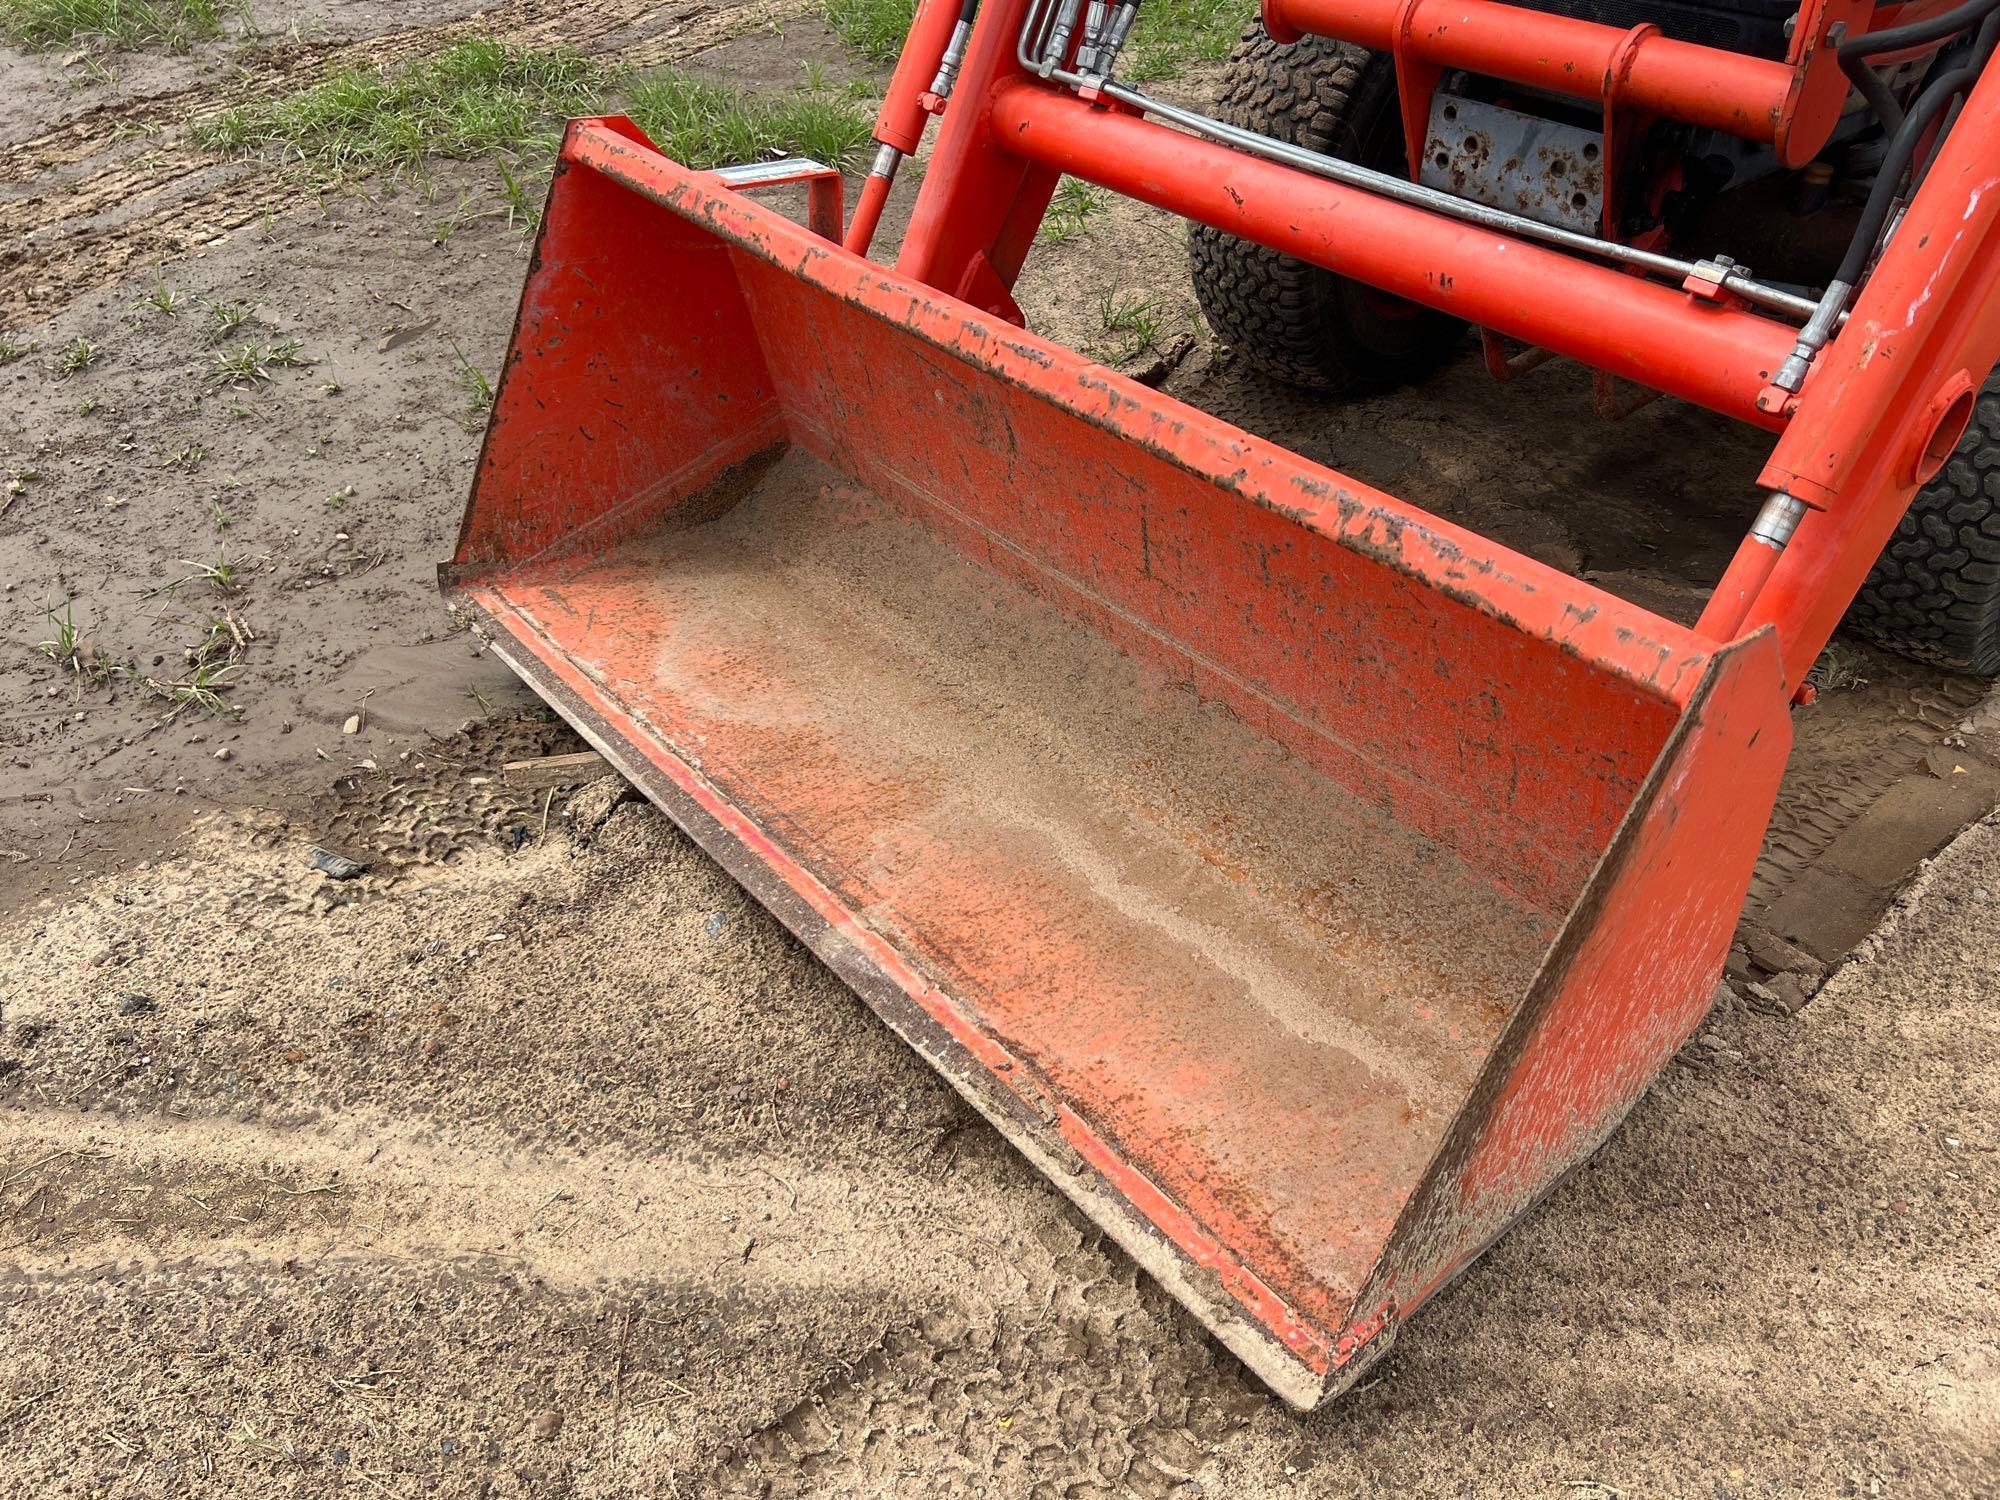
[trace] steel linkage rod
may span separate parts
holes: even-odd
[[[1741,268],[1723,261],[1695,262],[1606,240],[1468,200],[1442,190],[1283,142],[1147,95],[1104,74],[1093,75],[1062,67],[1055,34],[1045,18],[1051,8],[1046,2],[1030,8],[1021,32],[1018,54],[1022,65],[1041,77],[1076,91],[1092,91],[1208,140],[1330,180],[1483,227],[1586,254],[1685,283],[1691,279],[1711,283],[1753,305],[1803,320],[1813,317],[1819,301],[1756,281]]]

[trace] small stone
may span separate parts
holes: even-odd
[[[318,870],[329,879],[346,880],[355,878],[364,872],[368,866],[320,846],[312,845],[307,849],[309,866]]]
[[[539,1441],[551,1441],[559,1434],[564,1422],[564,1414],[560,1411],[552,1409],[545,1409],[534,1416],[532,1424],[533,1435]]]
[[[361,717],[358,713],[349,716],[343,724],[341,733],[351,736],[359,733],[361,726]]]
[[[229,747],[225,746],[217,749],[214,753],[214,758],[220,761],[230,761],[233,757],[233,752]]]
[[[157,1004],[150,996],[135,993],[127,995],[121,999],[117,1008],[118,1014],[122,1016],[151,1013],[157,1010]]]
[[[718,911],[708,915],[704,924],[706,935],[711,939],[718,937],[727,926],[728,918],[725,913]]]
[[[349,1461],[349,1453],[344,1447],[336,1446],[327,1449],[327,1460],[330,1465],[336,1467],[345,1466]]]
[[[1777,992],[1769,986],[1760,982],[1753,981],[1745,987],[1750,998],[1770,1004],[1779,1003],[1780,997]]]

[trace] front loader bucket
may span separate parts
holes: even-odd
[[[1768,632],[1722,647],[873,265],[652,150],[624,120],[571,125],[448,584],[532,685],[826,961],[1064,1191],[1285,1398],[1308,1407],[1349,1383],[1412,1310],[1602,1141],[1709,1006],[1790,742],[1776,651]]]

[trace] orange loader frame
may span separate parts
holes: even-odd
[[[1419,1306],[1606,1138],[1710,1006],[1790,746],[1789,705],[1913,495],[1953,450],[2000,351],[2000,70],[1973,79],[1863,279],[1816,300],[1715,264],[1530,224],[1265,142],[1124,87],[1102,63],[1121,10],[1025,0],[923,0],[881,114],[875,163],[842,235],[840,176],[808,162],[694,172],[667,159],[622,118],[571,122],[458,545],[442,576],[514,667],[948,1077],[1014,1143],[1288,1401],[1309,1408],[1354,1382]],[[1061,174],[1069,174],[1774,432],[1761,509],[1697,625],[1682,627],[1135,383],[1029,332],[1010,292]],[[1812,160],[1849,98],[1840,42],[1941,9],[1807,0],[1779,62],[1477,0],[1264,0],[1273,37],[1323,32],[1392,54],[1413,140],[1444,69],[1467,69],[1599,103],[1614,144],[1647,117],[1681,119],[1769,144],[1787,164]],[[942,122],[893,269],[865,258],[893,180],[934,117]],[[1021,728],[1034,681],[1064,683],[1074,711]],[[809,188],[807,225],[747,196],[788,182]],[[1403,890],[1429,890],[1450,920],[1410,909]]]

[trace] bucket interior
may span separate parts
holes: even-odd
[[[1186,1250],[1189,1237],[1298,1325],[1269,1331],[1318,1364],[1680,712],[1678,674],[1702,655],[1677,628],[1069,357],[900,293],[872,298],[861,271],[842,289],[620,186],[574,171],[555,195],[460,549],[458,572],[530,679],[636,776],[660,767],[707,810],[686,822],[732,865],[785,871],[780,894],[752,885],[824,952],[864,942],[919,1014],[910,1039],[998,1078],[1026,1116],[1096,1147],[1124,1197]]]

